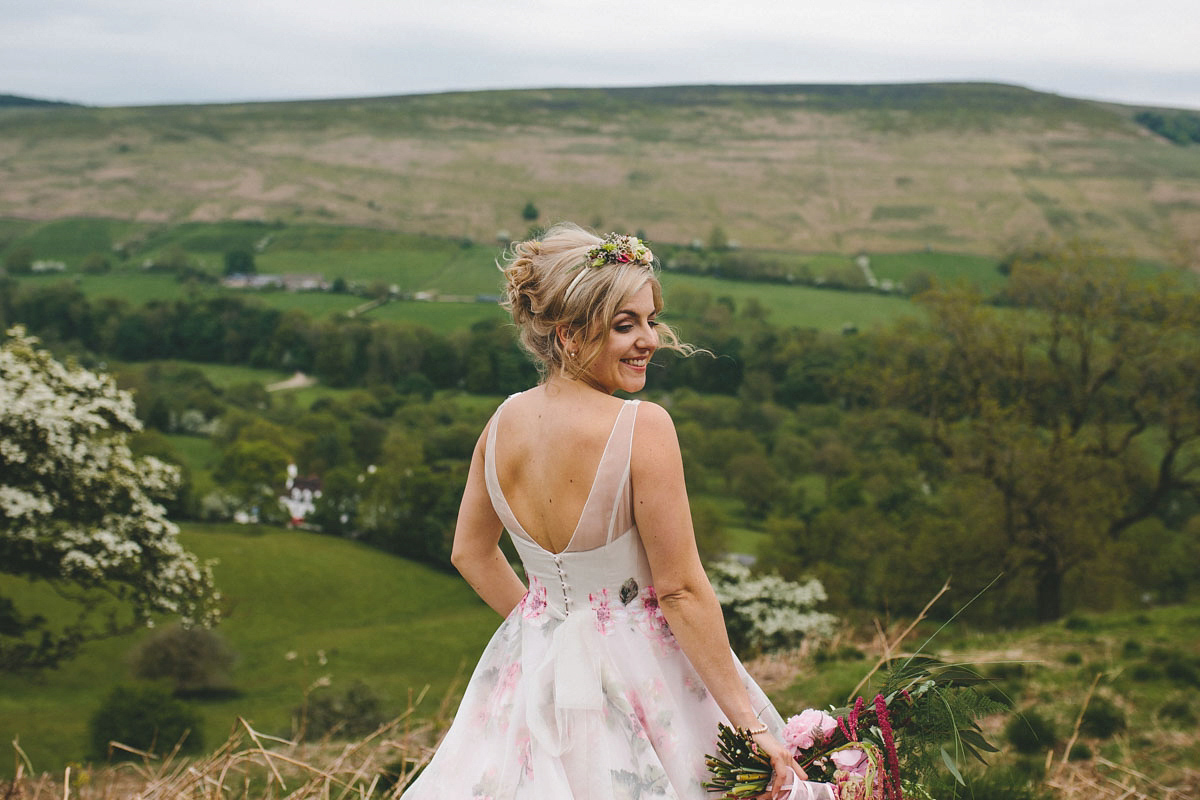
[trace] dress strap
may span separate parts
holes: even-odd
[[[485,483],[492,505],[505,529],[515,536],[534,541],[523,529],[513,513],[500,487],[496,465],[495,453],[499,420],[505,405],[520,393],[516,393],[505,399],[493,414],[489,426],[484,455],[484,473]]]

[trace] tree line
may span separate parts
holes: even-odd
[[[670,408],[679,430],[700,545],[707,556],[728,549],[727,523],[761,531],[758,568],[822,579],[832,607],[913,612],[949,577],[966,597],[1001,574],[978,608],[1003,621],[1050,619],[1079,607],[1186,599],[1200,576],[1200,373],[1195,357],[1200,318],[1195,291],[1166,277],[1140,278],[1103,252],[1079,244],[1018,253],[1005,261],[1008,281],[994,297],[960,287],[938,287],[917,298],[926,315],[851,337],[773,323],[762,306],[683,290],[667,298],[687,339],[713,353],[685,358],[660,353],[647,393]],[[315,515],[325,532],[360,538],[394,552],[444,565],[458,497],[475,437],[494,405],[471,395],[502,395],[531,386],[537,376],[504,325],[488,322],[444,336],[419,327],[359,320],[317,320],[228,298],[135,306],[87,299],[71,286],[25,290],[8,283],[0,294],[0,312],[69,349],[130,362],[168,358],[305,370],[332,386],[362,388],[303,410],[252,385],[219,390],[192,368],[123,368],[122,380],[136,390],[139,415],[159,431],[208,435],[222,453],[218,483],[180,499],[177,513],[199,517],[222,514],[221,495],[245,501],[289,461],[324,478],[325,492]],[[142,435],[147,450],[170,448],[152,433]]]

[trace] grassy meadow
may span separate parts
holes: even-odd
[[[185,546],[203,559],[217,559],[216,580],[223,593],[225,618],[218,630],[238,656],[232,675],[236,695],[199,702],[205,722],[204,739],[211,747],[225,740],[239,715],[261,730],[275,735],[290,736],[292,710],[300,706],[308,689],[325,676],[337,691],[360,679],[384,698],[388,711],[404,711],[410,693],[430,689],[417,714],[433,716],[445,695],[466,678],[499,620],[460,579],[341,539],[271,528],[186,525],[181,536]],[[54,670],[34,675],[0,675],[0,735],[6,743],[18,739],[36,769],[55,770],[88,757],[86,722],[111,687],[133,683],[128,660],[131,649],[149,633],[144,631],[89,644],[79,657]],[[22,585],[3,575],[3,589],[41,598],[40,609],[52,613],[58,604],[44,586]],[[12,761],[5,759],[0,774],[11,774]]]

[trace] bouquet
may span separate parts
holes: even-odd
[[[976,671],[965,665],[946,664],[934,658],[912,656],[885,673],[882,688],[870,701],[860,695],[850,705],[827,712],[810,708],[787,720],[782,739],[812,781],[831,783],[838,800],[903,800],[905,795],[931,798],[918,779],[932,773],[938,759],[960,783],[964,781],[956,762],[964,754],[985,762],[979,751],[997,752],[980,731],[975,719],[999,707],[970,687],[984,680]],[[765,793],[771,782],[771,764],[746,732],[721,725],[718,732],[718,754],[705,757],[712,779],[705,787],[733,800]],[[952,742],[953,754],[945,745]]]

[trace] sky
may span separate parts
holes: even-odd
[[[0,0],[0,93],[107,106],[358,97],[479,89],[770,83],[867,83],[978,81],[1009,83],[1064,95],[1129,103],[1200,109],[1200,19],[1195,0],[647,0],[73,0]]]

